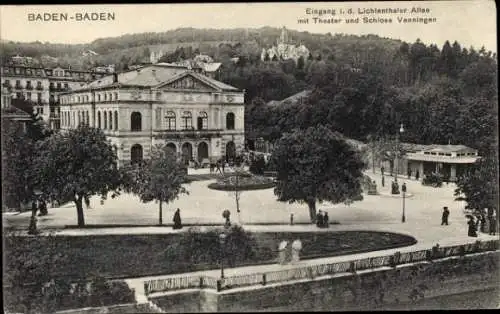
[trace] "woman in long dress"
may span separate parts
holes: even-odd
[[[181,229],[182,227],[182,225],[180,213],[180,209],[178,208],[175,213],[173,218],[174,226],[173,224],[173,229]]]
[[[477,237],[476,226],[476,222],[475,224],[474,219],[471,215],[469,218],[468,225],[468,236],[475,237]]]

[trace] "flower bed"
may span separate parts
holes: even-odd
[[[262,176],[258,176],[252,175],[248,173],[239,173],[235,174],[230,174],[223,177],[217,180],[217,182],[209,184],[208,188],[216,190],[225,191],[237,191],[254,190],[274,188],[275,184],[274,180],[270,178]]]

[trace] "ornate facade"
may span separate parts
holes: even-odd
[[[158,144],[165,145],[170,148],[187,163],[194,161],[204,163],[222,158],[231,159],[244,149],[244,91],[215,80],[186,67],[161,64],[157,64],[138,69],[104,77],[87,85],[80,89],[61,95],[61,129],[74,128],[83,123],[102,129],[111,142],[118,148],[117,153],[121,164],[149,158],[152,147]]]

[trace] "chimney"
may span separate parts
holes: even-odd
[[[117,83],[118,81],[118,74],[117,73],[113,73],[113,83]]]

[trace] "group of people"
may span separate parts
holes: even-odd
[[[322,228],[328,228],[329,226],[329,220],[328,213],[323,211],[319,210],[316,216],[316,223],[317,227]]]
[[[221,174],[223,174],[225,170],[225,161],[221,160],[219,160],[215,163],[210,163],[210,173],[213,173],[215,170],[216,174],[218,172]]]
[[[468,228],[468,235],[472,237],[477,237],[477,231],[486,232],[486,224],[489,220],[489,235],[496,235],[496,219],[495,212],[491,213],[487,213],[487,208],[483,211],[476,211],[473,215],[469,215]]]

